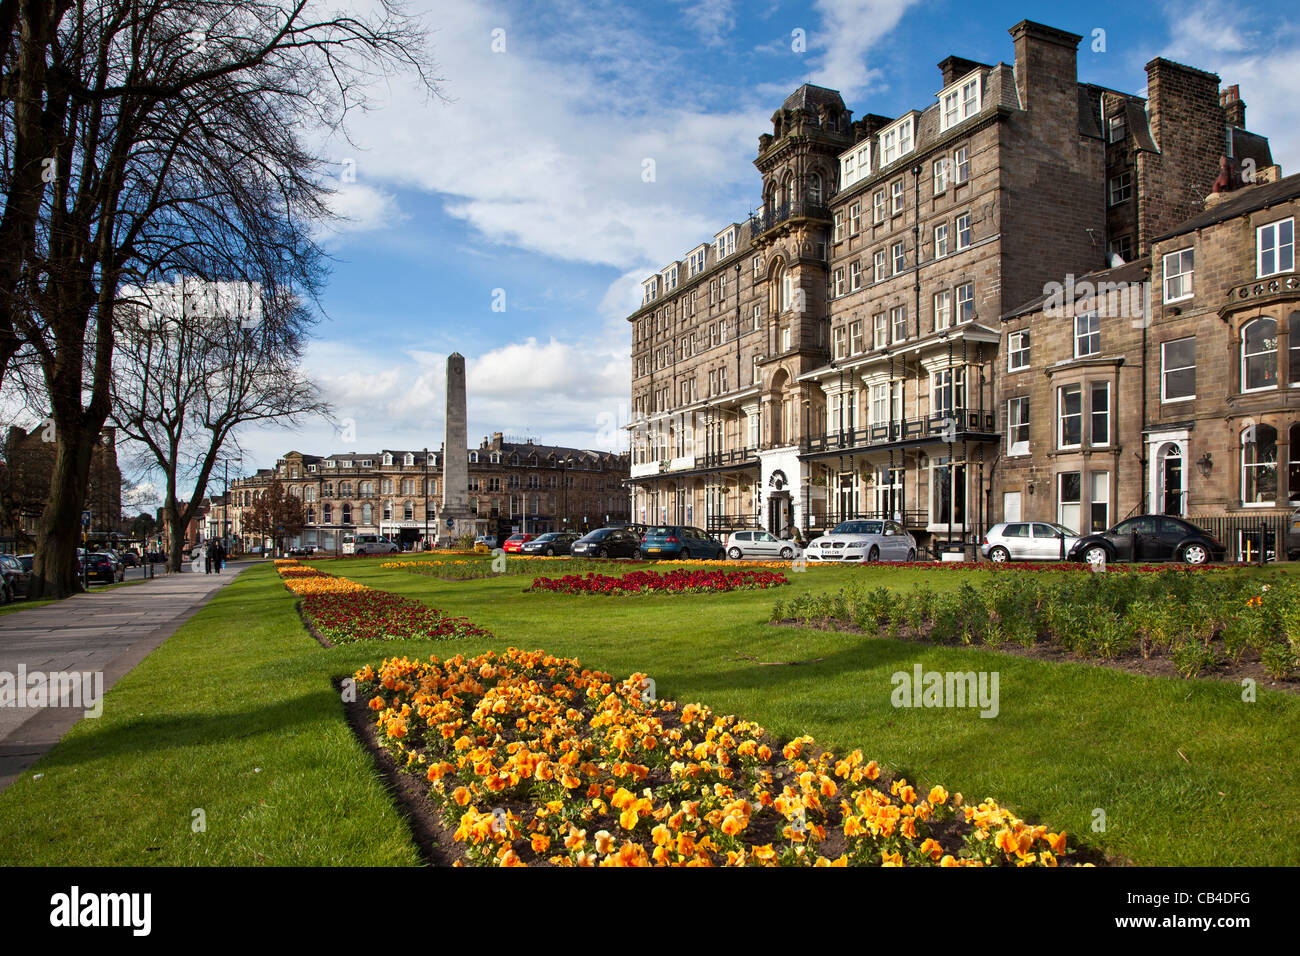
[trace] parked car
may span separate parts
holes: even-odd
[[[32,574],[30,568],[25,568],[20,560],[12,555],[5,554],[0,556],[0,601],[7,603],[20,598],[24,599],[28,597],[31,588]]]
[[[124,566],[133,568],[141,565],[141,558],[133,551],[122,551],[119,555]]]
[[[724,558],[726,553],[725,547],[701,529],[690,526],[649,526],[641,540],[642,556],[664,559],[678,559],[683,560]]]
[[[572,544],[580,537],[574,532],[561,531],[544,533],[522,544],[519,552],[529,555],[539,555],[552,556],[569,554]]]
[[[482,546],[490,550],[496,550],[501,544],[499,537],[493,534],[486,534],[476,537],[474,544],[475,548]]]
[[[397,553],[399,549],[397,544],[377,534],[352,534],[343,536],[342,553],[359,555],[374,554],[386,554]]]
[[[734,532],[726,541],[726,555],[733,560],[747,559],[764,560],[790,560],[795,556],[796,548],[792,541],[781,539],[764,530]]]
[[[989,560],[999,563],[1011,560],[1020,561],[1061,560],[1063,555],[1067,556],[1079,539],[1078,533],[1062,525],[1051,522],[1004,522],[992,526],[981,540],[980,551]],[[1064,537],[1064,549],[1062,549],[1062,537]]]
[[[535,535],[530,533],[514,533],[508,537],[502,546],[502,550],[507,553],[520,553],[524,544],[534,539]]]
[[[1184,519],[1163,515],[1142,515],[1127,519],[1105,532],[1090,534],[1079,539],[1067,554],[1070,560],[1092,563],[1138,561],[1144,562],[1178,560],[1192,565],[1224,560],[1226,548],[1207,532]]]
[[[300,546],[289,550],[289,555],[293,557],[304,557],[313,555],[318,549],[314,546]]]
[[[808,561],[864,562],[887,561],[916,561],[917,545],[913,536],[893,520],[849,520],[835,527],[827,534],[812,540],[807,547],[806,556]]]
[[[610,558],[630,557],[639,559],[642,555],[640,537],[625,528],[602,528],[590,532],[572,543],[571,552],[572,556]]]
[[[35,554],[25,554],[23,555],[18,555],[17,559],[26,571],[33,571]]]
[[[86,575],[89,580],[97,580],[103,583],[112,584],[124,580],[125,575],[124,568],[114,562],[110,554],[97,552],[88,554],[84,560],[87,569]]]

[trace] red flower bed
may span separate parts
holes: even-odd
[[[460,617],[451,617],[436,609],[389,592],[370,589],[349,594],[329,593],[305,595],[302,600],[303,612],[323,636],[333,644],[370,640],[461,638],[474,636],[491,637],[491,633]]]
[[[719,593],[744,589],[765,589],[790,583],[785,575],[777,572],[745,570],[732,571],[679,569],[667,572],[637,571],[618,576],[611,576],[590,572],[585,575],[568,575],[558,578],[537,577],[533,581],[531,591],[548,591],[572,594],[625,594],[658,592],[669,593]]]

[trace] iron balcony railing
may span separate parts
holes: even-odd
[[[751,238],[756,237],[770,229],[790,220],[800,218],[809,218],[830,221],[832,217],[829,207],[824,204],[800,200],[781,204],[775,208],[750,216],[749,225]]]
[[[753,447],[724,451],[710,451],[696,458],[696,467],[714,468],[749,463],[757,463],[757,449]]]
[[[755,514],[713,514],[706,517],[706,531],[715,532],[758,529],[762,527],[759,516]]]
[[[993,412],[962,409],[954,409],[924,418],[902,419],[806,438],[803,442],[803,453],[812,453],[862,448],[914,441],[960,441],[962,436],[972,433],[994,434],[995,418]]]

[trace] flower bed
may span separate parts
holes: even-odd
[[[1056,645],[1080,657],[1109,659],[1167,657],[1178,673],[1188,678],[1213,668],[1235,668],[1245,660],[1258,660],[1267,675],[1283,681],[1300,673],[1300,584],[1286,574],[1267,579],[1241,575],[1200,575],[1171,570],[1167,573],[1061,575],[1047,576],[997,572],[950,590],[933,590],[922,584],[905,591],[858,582],[830,593],[801,595],[775,603],[772,621],[849,626],[870,632],[940,643],[1001,645],[1007,642],[1031,649],[1038,644]]]
[[[585,575],[572,574],[557,578],[538,577],[533,580],[531,591],[547,591],[571,594],[698,593],[722,593],[736,590],[765,589],[790,583],[783,573],[745,570],[737,571],[680,569],[666,572],[636,571],[619,576],[611,576],[590,572]]]
[[[474,625],[466,619],[447,615],[420,602],[389,592],[379,590],[290,561],[276,561],[276,567],[287,588],[300,599],[304,617],[329,644],[341,644],[364,640],[431,639],[447,639],[476,636],[491,637],[490,633]]]
[[[755,722],[715,714],[702,705],[653,700],[640,673],[618,684],[607,674],[583,669],[578,661],[510,648],[504,653],[423,662],[397,657],[354,674],[376,718],[378,739],[406,770],[430,781],[430,796],[464,856],[456,865],[649,866],[846,866],[851,865],[1052,866],[1077,862],[1064,834],[1028,824],[990,799],[975,805],[937,785],[924,794],[904,779],[886,780],[878,765],[860,753],[815,753],[807,735],[780,747]]]

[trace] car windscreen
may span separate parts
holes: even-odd
[[[830,533],[835,535],[852,534],[880,535],[883,531],[883,522],[877,521],[851,521],[842,523],[834,528]]]

